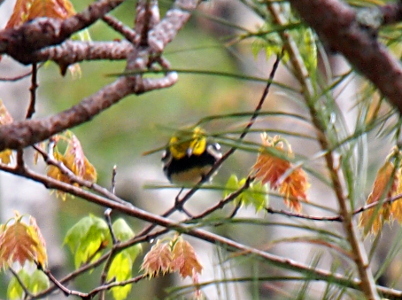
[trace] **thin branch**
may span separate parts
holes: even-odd
[[[192,222],[195,220],[201,219],[220,209],[221,209],[227,204],[233,201],[242,193],[250,187],[250,185],[254,179],[255,178],[249,177],[248,177],[243,185],[237,190],[231,193],[223,199],[221,200],[213,206],[196,216],[194,216],[187,220],[184,221],[187,222]]]
[[[57,280],[49,270],[45,269],[43,269],[38,263],[37,267],[43,271],[43,272],[56,287],[63,292],[65,296],[74,295],[78,296],[84,299],[85,298],[86,298],[84,294],[80,292],[74,291],[67,288],[61,283]]]
[[[13,77],[0,77],[0,81],[11,82],[13,82],[18,81],[27,77],[31,75],[32,74],[32,70],[29,71],[23,74]],[[39,69],[42,65],[42,64],[37,68]]]
[[[402,194],[401,194],[388,198],[379,200],[366,205],[359,208],[354,211],[353,210],[353,215],[356,215],[367,210],[376,208],[377,206],[381,204],[381,205],[390,204],[394,202],[402,199]]]
[[[136,283],[144,279],[149,278],[145,275],[139,275],[137,276],[132,278],[124,281],[118,282],[114,282],[106,284],[104,284],[96,288],[95,288],[88,293],[87,294],[88,298],[93,298],[98,293],[102,291],[106,291],[112,288],[112,287],[123,286],[130,284]]]
[[[137,2],[136,11],[135,27],[136,35],[134,44],[139,47],[149,47],[148,41],[149,31],[154,28],[156,24],[160,22],[160,18],[158,5],[158,1],[154,0],[140,0]]]
[[[109,230],[112,240],[113,246],[112,250],[110,252],[109,256],[106,261],[105,265],[102,271],[100,281],[100,286],[104,285],[107,279],[107,274],[109,270],[114,256],[115,250],[115,246],[118,242],[112,226],[111,214],[113,210],[111,208],[107,208],[104,213],[104,214]],[[98,299],[103,300],[105,299],[105,291],[103,290],[100,295]]]
[[[177,31],[183,27],[183,24],[185,24],[191,16],[191,13],[197,6],[201,1],[199,0],[175,0],[174,8],[168,11],[165,16],[163,20],[153,27],[155,28],[148,33],[148,44],[152,52],[156,54],[161,53],[168,43],[170,43],[176,35]],[[157,0],[152,0],[149,2],[153,2]]]
[[[282,215],[293,218],[297,218],[315,221],[329,221],[342,222],[343,220],[342,216],[326,217],[312,216],[308,215],[304,215],[283,210],[275,210],[270,207],[266,207],[265,209],[267,213],[272,214],[277,214]]]
[[[133,45],[127,41],[110,41],[106,42],[88,41],[76,41],[68,40],[57,46],[53,46],[38,50],[32,53],[26,54],[23,61],[20,60],[21,63],[27,63],[40,62],[53,61],[60,65],[65,66],[84,61],[103,60],[126,60],[128,56],[133,50]]]
[[[15,277],[23,291],[24,291],[25,295],[25,297],[30,297],[34,296],[32,294],[25,285],[21,278],[19,276],[17,272],[11,267],[8,268],[13,275]]]
[[[116,164],[115,166],[114,164],[112,172],[111,186],[110,190],[112,194],[115,194],[116,184],[117,168]]]
[[[60,161],[58,161],[52,156],[36,145],[32,147],[41,154],[45,162],[50,165],[57,167],[63,175],[67,176],[69,180],[73,183],[77,183],[81,186],[91,189],[112,200],[117,201],[121,201],[121,199],[115,196],[114,192],[111,192],[104,188],[90,181],[82,179],[82,178],[76,175],[67,167]],[[131,206],[133,205],[129,202],[119,202],[124,205]]]
[[[106,15],[102,17],[103,21],[116,31],[120,33],[131,43],[133,43],[135,39],[136,34],[135,31],[130,28],[122,23],[122,22],[110,15]]]
[[[36,91],[38,87],[37,78],[37,70],[38,72],[37,64],[33,62],[32,67],[31,85],[29,89],[30,93],[30,101],[28,109],[26,115],[26,119],[31,119],[34,113],[35,113],[36,97]]]

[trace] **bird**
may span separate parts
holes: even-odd
[[[163,170],[166,176],[171,183],[183,185],[193,185],[205,180],[209,180],[212,178],[206,178],[206,176],[211,170],[214,165],[222,156],[220,145],[207,136],[206,132],[202,128],[197,126],[189,130],[180,130],[171,137],[162,156]]]

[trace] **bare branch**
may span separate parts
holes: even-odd
[[[126,26],[121,22],[112,16],[110,15],[104,15],[102,19],[103,21],[116,31],[122,34],[128,41],[133,42],[135,39],[135,31],[130,28]]]
[[[39,50],[27,55],[25,58],[27,63],[40,62],[51,60],[61,65],[68,65],[87,60],[87,61],[98,60],[120,60],[127,59],[128,55],[133,49],[133,45],[127,41],[95,42],[84,42],[67,40],[60,45],[46,48]]]
[[[123,2],[125,0],[100,0],[90,5],[84,11],[64,20],[45,18],[40,18],[24,23],[21,27],[7,29],[0,31],[0,54],[7,54],[19,61],[27,63],[24,58],[25,55],[31,53],[36,50],[49,46],[59,44],[68,38],[73,34],[91,25],[96,21]]]
[[[165,47],[174,38],[177,33],[189,19],[191,15],[191,11],[195,9],[200,1],[194,0],[176,0],[175,3],[176,8],[174,8],[168,11],[164,19],[156,25],[154,29],[149,32],[148,39],[148,43],[154,53],[160,53]]]

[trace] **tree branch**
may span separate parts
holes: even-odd
[[[73,34],[91,25],[96,21],[112,10],[125,0],[100,0],[90,5],[84,11],[64,20],[48,18],[39,18],[25,23],[19,27],[7,29],[0,31],[0,54],[7,54],[19,61],[24,62],[24,56],[42,48],[53,45],[59,44],[67,39]]]

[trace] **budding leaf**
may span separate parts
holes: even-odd
[[[0,267],[5,267],[17,262],[22,266],[27,262],[31,262],[38,263],[43,266],[46,266],[47,262],[47,254],[44,240],[34,218],[30,217],[30,226],[22,222],[22,217],[18,215],[13,219],[9,220],[10,225],[8,224],[1,226],[0,235]]]
[[[110,235],[108,227],[106,223],[103,219],[90,215],[83,218],[68,231],[64,240],[64,243],[68,245],[74,257],[75,265],[77,267],[95,259],[101,254],[101,250],[107,245]]]

